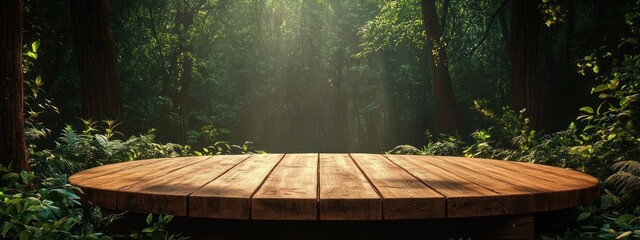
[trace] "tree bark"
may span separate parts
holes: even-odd
[[[4,0],[0,2],[0,164],[7,166],[11,165],[17,170],[24,170],[29,171],[29,166],[27,156],[23,109],[24,108],[22,60],[22,35],[23,13],[23,0]]]
[[[539,35],[540,19],[538,7],[540,0],[512,0],[512,4],[511,27],[510,31],[511,37],[510,52],[512,64],[511,78],[510,85],[511,83],[512,106],[515,110],[527,109],[524,113],[525,117],[529,118],[530,126],[535,129],[539,128],[542,115],[542,104],[541,89],[539,75],[540,64],[539,59]]]
[[[113,120],[122,118],[122,102],[121,82],[117,66],[116,55],[111,31],[109,5],[107,0],[70,0],[70,8],[74,47],[81,85],[81,96],[83,117],[98,120],[109,119]]]
[[[434,94],[435,98],[436,116],[436,125],[438,133],[453,134],[460,130],[460,125],[459,114],[448,68],[447,57],[445,46],[443,46],[442,33],[437,14],[434,0],[422,0],[421,2],[423,21],[427,35],[427,39],[426,44],[428,53],[431,57],[431,64]]]

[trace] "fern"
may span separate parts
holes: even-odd
[[[622,162],[615,163],[612,167],[612,169],[617,172],[607,178],[605,182],[614,185],[617,192],[621,194],[623,198],[627,199],[630,202],[636,202],[636,201],[640,195],[640,162],[636,161],[620,161]]]

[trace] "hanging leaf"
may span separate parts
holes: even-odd
[[[593,108],[589,106],[586,106],[579,109],[582,113],[583,112],[590,114],[593,114],[594,112]]]
[[[40,44],[40,40],[36,40],[36,41],[32,43],[31,48],[32,46],[32,50],[34,53],[38,51]]]

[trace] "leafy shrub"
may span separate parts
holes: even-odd
[[[176,144],[160,144],[155,142],[155,138],[153,130],[146,134],[136,136],[132,136],[126,140],[113,139],[118,133],[114,128],[118,125],[112,121],[104,121],[105,127],[99,127],[95,121],[83,120],[84,125],[84,129],[79,132],[74,129],[70,125],[66,126],[61,135],[58,139],[56,148],[52,150],[47,150],[37,151],[33,149],[30,150],[31,164],[36,172],[48,175],[72,174],[80,170],[111,163],[141,159],[165,157],[174,157],[188,155],[189,148]]]
[[[457,156],[461,155],[462,151],[465,147],[465,143],[460,140],[456,137],[442,134],[437,138],[433,137],[427,130],[426,134],[428,141],[426,145],[421,149],[415,147],[410,145],[400,145],[391,150],[386,153],[391,154],[398,154],[421,155],[438,155]]]
[[[106,225],[114,220],[116,216],[103,217],[99,209],[95,207],[80,205],[79,198],[74,192],[80,189],[67,183],[65,178],[47,178],[38,183],[34,172],[24,172],[16,173],[3,166],[0,166],[0,174],[2,178],[2,184],[0,184],[0,230],[0,236],[4,239],[81,239],[110,239],[103,232]]]
[[[578,208],[579,212],[577,219],[579,225],[575,228],[570,228],[560,236],[550,237],[543,236],[542,240],[563,239],[609,239],[613,240],[624,239],[640,239],[640,224],[637,223],[640,221],[640,204],[628,213],[622,213],[616,210],[616,206],[620,204],[620,200],[614,195],[607,193],[601,197],[600,201],[596,204],[591,205]]]
[[[153,221],[153,215],[149,214],[146,220],[148,227],[144,228],[143,230],[134,232],[129,236],[133,239],[140,240],[181,240],[190,239],[187,237],[185,237],[180,234],[173,234],[169,233],[166,229],[167,224],[174,218],[170,215],[159,215],[157,221]]]

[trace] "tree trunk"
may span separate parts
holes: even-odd
[[[426,45],[431,57],[431,65],[436,111],[436,124],[438,133],[455,134],[460,128],[459,113],[457,107],[454,93],[452,88],[451,79],[448,68],[446,49],[443,45],[442,36],[442,32],[437,15],[434,0],[421,0],[423,21],[427,35]]]
[[[121,82],[118,70],[110,22],[109,4],[107,0],[71,0],[70,5],[74,47],[81,85],[81,96],[83,117],[97,120],[112,119],[120,119],[122,115],[122,105]]]
[[[24,170],[29,171],[29,166],[27,157],[23,109],[23,83],[22,60],[22,34],[23,12],[23,4],[22,0],[4,0],[0,2],[0,164],[7,166],[11,165],[17,170]]]
[[[511,83],[512,107],[516,110],[526,109],[524,114],[530,121],[530,126],[535,129],[539,128],[542,115],[542,104],[541,89],[539,75],[539,45],[538,41],[539,33],[539,23],[540,19],[538,10],[539,0],[512,0],[512,5],[511,26],[510,31],[511,36],[510,53],[512,62],[511,67]]]

